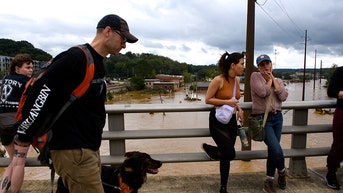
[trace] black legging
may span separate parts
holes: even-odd
[[[226,187],[227,186],[230,168],[230,161],[234,159],[236,154],[235,151],[234,147],[237,135],[237,126],[236,115],[234,114],[228,124],[223,124],[218,121],[215,117],[215,108],[214,108],[210,111],[209,122],[210,133],[218,148],[218,154],[220,158],[220,167],[221,185]]]

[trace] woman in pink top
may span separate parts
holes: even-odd
[[[286,172],[283,151],[280,143],[283,121],[283,116],[281,112],[281,108],[282,102],[286,100],[288,96],[288,92],[285,88],[283,82],[280,78],[275,78],[272,72],[272,63],[268,55],[260,55],[256,60],[257,65],[259,72],[252,72],[250,79],[251,88],[252,106],[252,116],[264,116],[267,98],[271,95],[272,98],[265,127],[265,143],[268,147],[268,151],[266,179],[265,178],[263,191],[266,193],[275,193],[274,185],[273,183],[276,168],[278,171],[278,184],[281,189],[285,189],[286,185]]]
[[[226,52],[221,57],[218,64],[221,74],[215,77],[210,84],[206,94],[206,104],[211,104],[215,107],[210,111],[209,120],[209,129],[212,137],[217,146],[208,145],[204,143],[202,147],[206,153],[211,159],[220,160],[220,170],[221,182],[220,193],[227,193],[227,188],[230,166],[230,161],[235,158],[235,151],[234,146],[237,134],[237,122],[236,113],[238,113],[238,118],[243,121],[243,110],[237,105],[240,97],[240,91],[239,84],[240,80],[237,76],[243,74],[245,68],[244,63],[244,54],[240,53],[234,53],[230,54]],[[223,123],[217,120],[215,116],[216,107],[219,107],[223,105],[228,105],[234,108],[234,112],[228,123]],[[234,89],[236,87],[236,91],[233,97]]]

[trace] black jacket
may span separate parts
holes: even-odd
[[[52,65],[47,70],[45,75],[36,82],[30,91],[22,111],[23,117],[23,121],[18,128],[18,138],[22,141],[30,141],[39,127],[50,116],[54,116],[69,99],[71,93],[82,81],[85,75],[86,69],[86,57],[82,50],[78,48],[73,47],[68,50],[58,55]],[[96,84],[91,84],[85,94],[70,105],[59,118],[51,128],[53,132],[52,139],[49,145],[50,149],[54,150],[82,148],[86,148],[94,150],[98,150],[100,146],[101,142],[102,131],[105,124],[106,113],[104,105],[106,94],[106,85],[104,81]],[[97,53],[89,44],[86,44],[93,57],[95,66],[94,79],[104,78],[105,72],[103,62],[103,57]]]
[[[328,96],[333,98],[337,98],[337,108],[343,110],[343,99],[338,99],[338,95],[340,91],[343,91],[343,67],[338,67],[334,72],[331,77],[329,85],[327,91]]]

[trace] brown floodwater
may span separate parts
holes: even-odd
[[[208,112],[191,112],[189,113],[157,113],[151,114],[147,113],[141,114],[134,113],[125,115],[125,129],[130,130],[137,129],[141,130],[148,129],[165,129],[188,128],[202,128],[208,124]],[[202,138],[163,139],[126,140],[126,147],[127,151],[142,151],[150,154],[167,153],[198,152],[204,152],[201,148],[202,143],[214,144],[212,138],[208,137]],[[175,93],[156,95],[131,92],[114,96],[113,104],[132,104],[136,103],[155,104],[165,103],[182,104],[187,103],[200,104],[204,103],[205,92],[199,92],[197,96],[203,100],[191,102],[184,100],[186,91],[182,90]],[[160,170],[159,175],[187,175],[210,174],[219,174],[219,161],[212,161],[210,162],[182,163],[165,163]],[[266,159],[261,160],[241,161],[232,161],[231,166],[231,172],[235,173],[244,172],[254,172],[265,171]],[[314,91],[313,88],[313,82],[307,82],[305,86],[305,100],[326,100],[326,89],[320,85],[318,80]],[[331,145],[332,137],[332,133],[322,133],[318,134],[308,134],[307,147],[325,147]],[[31,167],[26,167],[25,179],[50,179],[50,172],[48,168],[44,167],[35,168]],[[302,83],[291,83],[286,86],[289,91],[289,96],[288,101],[301,101],[302,97]],[[332,122],[333,115],[320,115],[314,112],[314,110],[309,110],[309,124],[323,124]],[[306,158],[308,168],[325,167],[326,163],[326,156]],[[290,148],[291,140],[291,135],[282,135],[281,143],[283,148]],[[292,111],[283,111],[284,115],[284,125],[290,125],[292,121]],[[102,141],[101,154],[108,154],[109,150],[108,141]],[[266,144],[252,141],[252,149],[266,149]],[[237,151],[242,147],[238,138],[235,147]],[[30,150],[29,156],[38,156],[34,150]],[[286,167],[289,163],[289,159],[286,157]],[[4,168],[1,168],[0,172],[3,173]],[[322,81],[322,85],[326,82]],[[107,124],[105,128],[107,131]]]

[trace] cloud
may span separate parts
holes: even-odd
[[[216,63],[221,54],[225,52],[245,51],[246,43],[247,13],[247,1],[237,0],[139,0],[115,0],[109,1],[103,0],[93,1],[68,0],[53,1],[35,0],[30,1],[13,0],[3,2],[0,8],[0,38],[12,39],[16,41],[25,40],[30,42],[36,47],[44,50],[55,56],[60,52],[74,45],[92,41],[95,34],[95,27],[98,21],[106,14],[113,13],[120,15],[128,22],[131,32],[140,39],[136,44],[128,44],[126,49],[120,52],[124,53],[130,51],[137,53],[151,53],[165,56],[177,61],[197,65],[207,65]],[[318,63],[323,60],[323,67],[329,67],[333,64],[343,65],[343,25],[343,15],[342,11],[343,5],[339,0],[333,0],[325,2],[317,0],[262,0],[258,0],[255,4],[255,57],[260,54],[265,53],[275,60],[277,68],[302,68],[304,60],[305,40],[305,29],[308,33],[307,50],[307,65],[313,67],[316,49]]]

